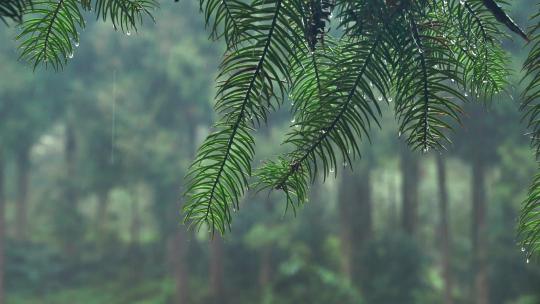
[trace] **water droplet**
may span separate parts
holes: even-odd
[[[381,97],[380,95],[378,98],[378,101],[382,101],[383,99],[382,95]]]
[[[68,53],[68,58],[71,59],[74,57],[74,53],[72,51],[69,55]]]
[[[131,36],[131,32],[128,30],[126,33],[127,36]]]
[[[530,261],[527,257],[526,263],[529,264],[530,262]]]
[[[343,164],[343,167],[347,167],[348,165],[348,163],[347,162],[343,162],[342,166]]]
[[[525,252],[526,249],[523,247],[521,249],[522,252]]]
[[[295,124],[293,123],[295,123],[295,119],[293,118],[291,121],[291,123]]]
[[[329,171],[330,173],[334,173],[335,171],[335,169],[334,168],[330,168]]]
[[[75,41],[74,44],[75,47],[79,47],[80,44],[79,41]]]

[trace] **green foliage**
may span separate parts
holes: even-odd
[[[253,127],[266,120],[268,111],[278,106],[286,89],[286,82],[289,78],[289,55],[293,53],[293,46],[300,46],[301,41],[292,30],[294,23],[301,24],[297,17],[300,10],[287,1],[278,0],[274,2],[262,1],[252,3],[252,13],[247,12],[240,26],[241,36],[237,42],[237,48],[231,50],[225,57],[220,67],[219,84],[215,109],[223,116],[215,126],[215,130],[202,144],[188,174],[188,203],[185,207],[186,217],[198,226],[204,223],[208,223],[213,232],[215,228],[223,233],[230,223],[232,210],[239,209],[239,200],[248,187],[248,177],[251,172],[251,164],[254,154],[254,139],[250,133]]]
[[[537,133],[539,112],[535,103],[538,98],[538,26],[533,27],[529,38],[495,0],[405,1],[398,2],[378,0],[351,1],[301,0],[245,1],[231,0],[200,0],[200,8],[213,39],[225,39],[227,49],[220,68],[215,110],[221,115],[213,131],[203,143],[188,174],[186,221],[197,227],[208,225],[211,231],[217,230],[224,233],[231,224],[233,211],[239,209],[242,196],[250,187],[252,174],[257,177],[256,188],[282,190],[293,210],[307,199],[308,188],[318,173],[326,177],[343,165],[350,165],[360,154],[360,141],[370,137],[371,125],[380,125],[381,108],[392,101],[399,129],[413,149],[425,152],[431,149],[441,150],[449,143],[448,130],[459,124],[462,103],[480,98],[489,99],[504,90],[509,72],[505,64],[508,59],[499,42],[505,35],[501,26],[532,42],[534,47],[524,66],[532,80],[526,90],[523,108],[533,132]],[[0,18],[19,19],[25,15],[18,38],[21,42],[21,58],[33,63],[35,68],[41,64],[58,70],[71,58],[79,40],[79,31],[85,27],[84,13],[93,9],[99,19],[110,20],[114,27],[129,35],[159,4],[154,0],[46,0],[24,1],[11,0],[0,4]],[[268,161],[254,174],[252,168],[255,150],[254,130],[267,122],[269,113],[280,107],[288,98],[292,101],[293,123],[283,143],[290,151],[272,161]],[[530,214],[523,214],[521,232],[529,237],[526,245],[536,244],[538,234],[522,232],[535,226],[523,221],[531,220]],[[524,211],[533,212],[536,205],[533,190]],[[330,25],[338,29],[330,34]],[[537,134],[533,134],[533,142],[536,146]]]
[[[288,62],[271,62],[267,68],[277,72],[271,79],[281,79],[291,85],[279,84],[276,89],[272,82],[262,84],[268,92],[276,91],[281,94],[264,94],[258,101],[266,101],[262,117],[266,118],[266,112],[275,108],[270,99],[278,98],[278,105],[283,91],[288,89],[292,105],[293,122],[284,142],[292,151],[280,156],[277,161],[268,161],[255,174],[259,180],[255,186],[261,189],[278,189],[286,193],[288,205],[294,207],[306,201],[309,186],[319,172],[323,175],[336,174],[338,166],[351,164],[360,154],[359,144],[362,138],[369,138],[370,125],[378,125],[382,106],[395,98],[396,115],[400,122],[400,129],[407,137],[411,147],[427,152],[431,148],[440,149],[447,140],[446,131],[451,128],[449,119],[459,122],[460,104],[468,98],[460,90],[474,90],[474,95],[492,95],[501,91],[508,73],[503,64],[507,58],[499,45],[492,43],[478,51],[472,47],[480,40],[496,41],[504,36],[497,28],[497,20],[484,6],[475,1],[452,1],[441,3],[422,1],[393,6],[381,1],[372,0],[360,2],[339,1],[334,5],[310,5],[301,15],[306,21],[286,27],[290,31],[297,32],[296,37],[303,37],[305,47],[297,46],[297,41],[283,40],[289,46],[283,48],[292,60]],[[204,144],[195,165],[199,173],[192,183],[192,197],[186,217],[198,223],[218,224],[220,232],[231,222],[230,205],[238,209],[239,196],[247,189],[254,143],[247,128],[239,128],[234,124],[226,126],[233,136],[222,138],[212,134]],[[218,111],[243,116],[244,107],[233,98],[222,95],[217,104]],[[213,174],[199,163],[222,153],[215,150],[225,150],[225,158],[215,158],[232,172]],[[344,33],[341,37],[334,37],[325,31],[333,10],[340,19],[338,26]],[[230,82],[225,82],[235,86],[234,97],[250,92],[251,87]],[[239,130],[245,146],[234,151],[234,130]],[[214,203],[214,189],[229,189],[222,196],[223,201]],[[235,55],[237,44],[227,46],[230,52]],[[225,166],[229,157],[233,163],[240,164],[231,167]],[[290,11],[275,12],[289,18]],[[251,53],[252,60],[265,57]],[[269,40],[274,39],[280,43],[280,38],[263,36]],[[231,62],[227,56],[224,63]]]
[[[150,10],[156,8],[158,3],[154,0],[97,0],[93,3],[88,0],[81,1],[77,0],[33,0],[31,6],[27,6],[24,12],[26,18],[21,25],[21,32],[17,38],[21,43],[21,59],[34,63],[34,68],[41,64],[51,67],[56,70],[60,69],[73,56],[74,48],[79,45],[79,31],[85,27],[85,21],[83,15],[83,10],[91,10],[93,5],[98,18],[105,20],[110,19],[115,29],[118,28],[130,35],[130,30],[136,30],[137,25],[141,23],[144,15],[150,15]]]
[[[74,46],[79,44],[79,38],[78,29],[84,26],[84,20],[79,5],[79,1],[73,0],[62,0],[58,1],[42,0],[33,2],[32,11],[32,15],[23,23],[21,32],[18,37],[21,41],[21,58],[34,63],[34,69],[39,64],[51,65],[55,69],[60,68],[73,55]]]
[[[533,20],[536,24],[532,26],[530,33],[532,48],[524,64],[526,75],[530,80],[523,94],[523,99],[521,107],[526,121],[531,132],[531,144],[535,148],[537,160],[540,155],[540,75],[540,12],[533,16]],[[528,196],[524,203],[519,223],[519,233],[523,249],[529,256],[534,253],[540,252],[540,175],[536,175],[530,188]]]
[[[28,5],[31,5],[31,0],[4,0],[0,2],[0,20],[7,24],[7,19],[14,20],[20,22],[24,11]]]

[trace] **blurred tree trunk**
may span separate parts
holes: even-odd
[[[189,299],[188,276],[188,271],[185,260],[187,254],[186,241],[186,232],[184,231],[184,227],[177,227],[172,237],[169,241],[169,250],[168,254],[172,264],[173,277],[175,281],[175,289],[174,304],[187,304]]]
[[[223,248],[223,241],[220,235],[216,234],[210,244],[210,289],[212,300],[212,304],[223,304],[227,303],[224,291],[224,284],[223,259],[224,255]]]
[[[5,304],[4,283],[4,273],[5,275],[4,267],[5,263],[4,262],[4,253],[5,231],[5,200],[4,177],[4,159],[1,150],[0,153],[0,304]]]
[[[267,244],[262,247],[260,255],[259,283],[259,285],[261,292],[261,297],[260,302],[262,303],[264,299],[266,292],[271,291],[271,283],[273,271],[272,258],[272,244]],[[274,203],[270,196],[269,196],[265,202],[266,214],[269,215],[273,214]],[[272,229],[271,217],[270,215],[267,223],[266,224],[268,230]]]
[[[97,225],[96,230],[98,239],[102,240],[105,234],[107,223],[107,211],[109,195],[109,189],[100,189],[97,194],[97,204],[96,221]]]
[[[404,146],[401,151],[401,162],[402,184],[402,221],[403,229],[409,236],[415,236],[417,228],[418,214],[418,197],[419,175],[419,164],[418,157],[415,153],[410,151],[408,147]]]
[[[448,198],[446,165],[442,155],[436,152],[436,158],[437,174],[439,193],[439,209],[440,225],[439,229],[440,235],[440,242],[442,257],[442,275],[444,282],[444,304],[453,304],[452,293],[453,285],[451,271],[451,239],[449,225]]]
[[[339,201],[340,233],[342,257],[341,273],[353,282],[357,282],[362,266],[358,263],[359,259],[359,255],[363,250],[367,242],[372,236],[372,201],[370,183],[371,172],[369,168],[365,167],[364,168],[358,167],[355,173],[347,169],[343,168],[339,189]]]
[[[133,197],[132,204],[132,216],[130,230],[130,236],[131,244],[137,246],[140,242],[140,235],[142,222],[139,207],[139,203],[137,199],[137,197]]]
[[[17,180],[17,196],[16,213],[15,234],[15,238],[19,240],[24,240],[27,236],[27,206],[29,183],[30,155],[30,145],[17,151],[16,159],[17,171],[18,175]]]
[[[65,140],[64,153],[66,169],[64,184],[64,205],[62,207],[66,213],[63,216],[71,217],[66,221],[70,221],[70,225],[77,225],[81,224],[72,222],[76,218],[77,208],[78,192],[76,182],[75,184],[76,176],[76,138],[73,119],[71,113],[66,120],[66,127]],[[76,239],[75,235],[70,234],[64,241],[64,251],[67,256],[73,256],[75,253],[75,245]],[[69,229],[74,227],[66,227]],[[58,219],[62,221],[63,219]]]
[[[272,246],[267,245],[262,248],[260,256],[259,284],[260,288],[263,293],[269,286],[271,282],[272,272]]]
[[[472,212],[472,231],[473,253],[474,285],[474,304],[489,304],[489,292],[487,268],[487,245],[486,222],[486,215],[487,211],[486,204],[485,175],[485,165],[483,160],[479,157],[474,157],[472,164],[472,201],[473,205]]]

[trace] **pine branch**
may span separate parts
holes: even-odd
[[[237,44],[239,37],[246,33],[241,30],[241,24],[245,18],[247,13],[251,12],[249,5],[244,2],[235,0],[200,0],[200,8],[204,15],[205,23],[208,28],[210,28],[211,36],[214,40],[224,37],[225,41],[228,46],[233,46]]]
[[[407,142],[412,148],[426,152],[430,149],[444,149],[444,145],[450,141],[444,131],[452,129],[451,120],[458,123],[461,109],[457,101],[465,102],[465,96],[454,87],[456,82],[462,86],[462,76],[458,71],[459,63],[454,60],[450,47],[446,44],[444,38],[437,36],[437,32],[430,26],[429,15],[422,13],[417,9],[402,16],[403,21],[408,23],[410,34],[405,33],[396,40],[396,47],[401,47],[397,61],[398,67],[395,80],[396,94],[395,110],[400,123],[399,134],[407,134]],[[417,20],[423,20],[421,29]]]
[[[518,235],[521,241],[522,250],[527,254],[527,261],[534,254],[538,254],[540,251],[540,174],[537,174],[534,179],[532,185],[530,186],[527,199],[524,201],[519,221]]]
[[[119,27],[124,32],[128,33],[132,30],[137,30],[137,26],[143,23],[143,18],[145,15],[153,20],[153,17],[151,11],[156,9],[159,5],[156,0],[95,0],[94,6],[97,18],[102,18],[104,22],[105,20],[110,19],[116,31]],[[88,5],[91,5],[89,0]]]
[[[295,118],[294,131],[290,132],[285,143],[293,145],[296,149],[275,161],[267,162],[256,174],[260,179],[259,188],[271,188],[283,190],[287,198],[287,209],[290,205],[295,211],[295,206],[307,201],[307,190],[317,174],[321,165],[323,177],[337,172],[338,158],[336,154],[340,153],[344,164],[351,164],[355,156],[360,154],[358,140],[364,136],[369,137],[368,130],[372,120],[376,122],[381,110],[377,102],[382,100],[388,88],[386,84],[390,76],[380,66],[387,55],[382,46],[382,31],[366,36],[364,40],[351,42],[341,47],[340,54],[327,54],[328,58],[340,58],[324,62],[331,67],[324,70],[323,93],[318,102],[308,102],[301,100],[317,94],[318,89],[316,85],[302,86],[297,94],[292,95],[295,104],[301,104],[302,114]],[[317,73],[300,70],[299,78],[311,78],[311,83],[318,83],[315,79]],[[377,98],[375,88],[383,95]],[[307,89],[313,93],[307,94],[303,93]],[[303,84],[309,81],[303,80]]]
[[[526,73],[524,80],[529,80],[522,95],[522,103],[520,108],[523,113],[523,119],[527,122],[527,126],[531,133],[531,143],[536,151],[536,157],[540,159],[540,75],[540,11],[531,18],[536,23],[531,27],[530,32],[531,41],[530,43],[532,47],[528,56],[524,64],[524,69]]]
[[[230,46],[232,52],[224,58],[219,78],[223,79],[218,89],[218,99],[215,109],[224,116],[216,126],[219,130],[210,135],[201,147],[188,175],[189,185],[187,192],[189,196],[188,203],[185,207],[186,221],[199,227],[203,224],[209,225],[213,233],[216,228],[223,234],[231,221],[231,209],[239,209],[239,199],[247,189],[254,149],[254,140],[250,134],[251,128],[248,124],[257,125],[266,120],[268,111],[279,105],[289,80],[289,73],[287,69],[297,35],[291,31],[291,24],[287,17],[294,15],[296,9],[283,0],[276,0],[276,2],[259,1],[253,4],[251,16],[244,19],[241,25],[245,34],[239,37],[238,45]],[[277,104],[270,104],[271,99],[277,100]]]
[[[448,1],[447,14],[440,14],[445,20],[445,26],[438,30],[438,35],[446,37],[456,60],[459,64],[459,68],[463,79],[463,90],[470,92],[466,94],[489,100],[495,95],[503,91],[508,85],[509,70],[506,65],[509,59],[501,45],[496,42],[505,36],[497,27],[497,22],[489,11],[478,1],[464,0]]]
[[[527,126],[531,133],[531,144],[534,148],[536,153],[536,159],[540,158],[540,58],[540,11],[530,19],[535,23],[530,29],[529,35],[531,39],[530,43],[532,47],[524,65],[524,69],[526,73],[524,80],[529,80],[522,96],[521,112],[523,112],[523,119],[527,122]],[[522,208],[518,228],[518,234],[523,250],[526,251],[527,258],[540,252],[540,174],[537,174],[534,179]]]
[[[75,0],[35,0],[31,9],[25,13],[30,17],[22,23],[22,30],[16,39],[21,41],[21,59],[28,61],[33,62],[35,68],[43,62],[46,66],[51,66],[56,70],[61,68],[66,63],[68,58],[73,56],[74,44],[78,43],[79,39],[78,29],[84,27],[84,20],[79,7],[79,2]]]
[[[508,29],[517,34],[526,41],[530,41],[526,33],[511,19],[501,6],[499,6],[495,0],[482,0],[485,7],[492,12],[492,13],[499,22],[508,28]]]
[[[0,20],[7,24],[7,19],[13,20],[16,22],[22,22],[22,17],[24,12],[27,8],[32,6],[32,0],[2,0],[0,3]]]

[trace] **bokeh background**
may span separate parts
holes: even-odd
[[[182,222],[181,210],[184,176],[199,143],[209,131],[215,117],[212,108],[216,71],[224,49],[222,44],[210,42],[196,2],[183,0],[176,4],[168,0],[156,14],[156,25],[149,21],[136,33],[116,33],[111,24],[90,20],[72,59],[63,72],[32,70],[32,66],[17,61],[16,26],[0,26],[0,54],[0,215],[0,245],[5,257],[0,264],[6,303],[87,304],[229,303],[392,304],[478,303],[478,296],[494,304],[540,304],[540,261],[527,262],[516,241],[516,218],[536,166],[518,110],[520,70],[526,51],[521,41],[503,41],[512,56],[509,64],[515,72],[507,93],[491,101],[465,105],[463,126],[453,134],[454,144],[443,154],[431,151],[425,154],[409,153],[396,129],[391,105],[385,109],[383,129],[374,129],[372,143],[364,143],[363,157],[353,171],[340,167],[337,175],[315,182],[310,201],[295,213],[285,210],[284,197],[278,193],[248,193],[235,217],[230,234],[211,238],[206,231],[187,231]],[[284,151],[279,142],[292,120],[286,104],[270,118],[268,126],[256,131],[258,155],[255,165]],[[513,2],[512,15],[525,27],[532,8],[528,0]]]

